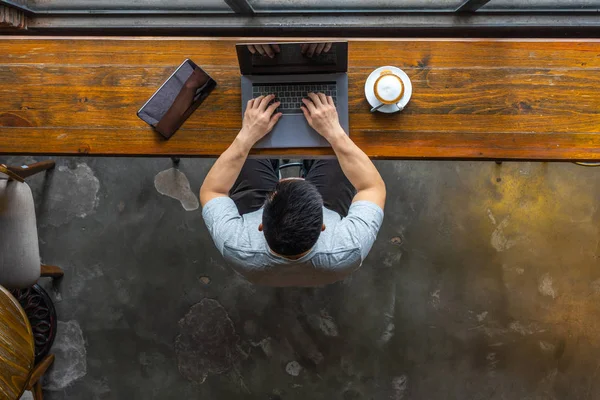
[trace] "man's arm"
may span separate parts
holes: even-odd
[[[218,197],[226,197],[235,182],[250,151],[256,142],[270,132],[281,116],[281,113],[273,114],[280,102],[276,102],[268,107],[268,103],[275,97],[273,95],[259,97],[248,102],[244,116],[242,128],[234,141],[229,147],[217,160],[207,175],[200,190],[200,201],[203,206],[211,200]]]
[[[328,140],[337,156],[344,174],[357,190],[353,202],[364,200],[374,203],[383,209],[385,204],[386,192],[385,184],[376,168],[369,158],[346,134],[339,123],[339,118],[332,97],[319,93],[309,93],[310,100],[304,98],[302,110],[310,126]]]

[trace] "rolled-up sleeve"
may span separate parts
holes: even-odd
[[[223,255],[225,244],[236,240],[243,227],[243,222],[238,210],[233,200],[228,197],[217,197],[205,204],[202,211],[202,215],[209,232],[219,252]]]
[[[374,243],[383,221],[384,213],[382,209],[374,203],[367,201],[357,201],[351,205],[347,217],[342,220],[339,228],[346,230],[348,235],[351,236],[353,242],[360,247],[362,261],[366,258]]]

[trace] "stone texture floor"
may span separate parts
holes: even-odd
[[[232,272],[215,249],[202,220],[196,194],[213,160],[183,159],[177,172],[168,159],[96,158],[57,158],[57,167],[52,173],[29,178],[37,206],[41,254],[44,262],[62,266],[67,274],[59,285],[41,280],[55,301],[61,322],[54,350],[58,359],[45,384],[48,400],[69,399],[375,399],[600,399],[600,169],[553,163],[529,163],[384,161],[376,163],[388,185],[386,218],[374,248],[361,269],[344,282],[317,289],[277,289],[252,286]],[[17,164],[35,159],[30,157],[0,158],[0,162]]]

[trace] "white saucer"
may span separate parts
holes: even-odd
[[[376,80],[380,75],[383,70],[389,70],[401,78],[404,85],[404,93],[397,105],[403,108],[408,104],[412,94],[412,85],[410,79],[406,73],[399,68],[392,66],[384,66],[376,69],[370,74],[365,83],[365,95],[368,102],[373,108],[382,103],[376,98],[374,91],[374,84]],[[396,105],[390,104],[392,105],[385,105],[376,110],[385,113],[392,113],[400,111]]]

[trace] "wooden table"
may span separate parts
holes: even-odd
[[[349,40],[350,132],[354,141],[371,157],[386,159],[465,159],[600,160],[600,40],[460,40],[377,39],[373,40]],[[0,37],[0,153],[9,154],[188,156],[217,157],[232,141],[241,125],[240,76],[234,43],[254,40],[246,38],[99,38],[13,37]],[[136,111],[186,56],[203,67],[218,81],[218,88],[172,139],[165,141],[137,118]],[[404,112],[392,115],[371,114],[363,92],[364,81],[372,70],[383,65],[394,65],[403,68],[411,78],[414,88],[413,98]],[[331,149],[286,149],[255,152],[261,155],[287,155],[310,156],[331,154]]]
[[[4,287],[0,286],[0,398],[12,400],[19,399],[25,389],[34,366],[34,341],[32,331],[25,312],[19,303]]]

